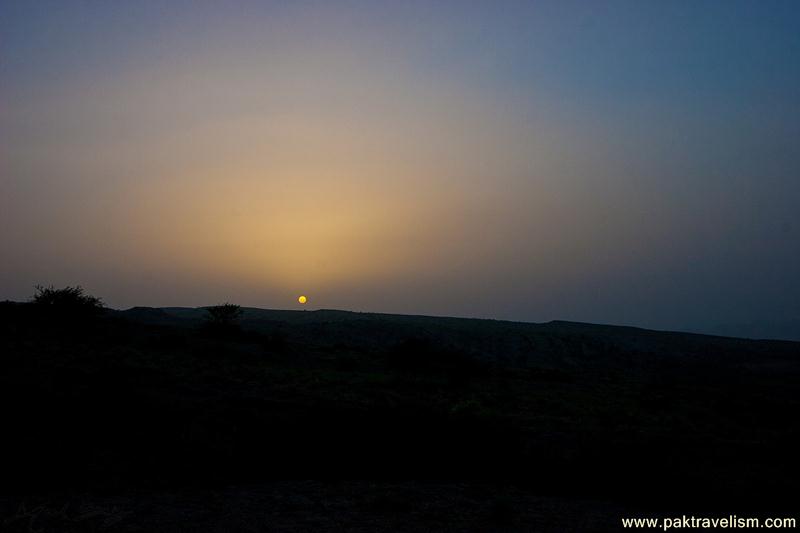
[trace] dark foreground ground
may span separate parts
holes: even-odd
[[[32,304],[1,303],[0,308],[0,411],[3,445],[0,485],[0,527],[4,531],[564,531],[619,530],[621,516],[734,515],[797,516],[799,492],[800,343],[744,340],[562,322],[539,324],[336,312],[247,311],[239,327],[204,326],[202,309],[136,309],[88,317],[42,310]]]

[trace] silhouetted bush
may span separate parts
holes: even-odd
[[[207,315],[205,327],[211,331],[218,332],[229,332],[239,330],[237,322],[241,318],[243,311],[239,305],[228,303],[223,304],[209,307],[206,308]]]
[[[100,298],[87,294],[81,286],[69,286],[59,289],[49,286],[37,285],[32,301],[38,308],[63,318],[78,318],[96,315],[103,311],[104,305]]]
[[[235,304],[225,303],[225,304],[209,307],[205,310],[209,313],[209,321],[222,324],[229,324],[233,323],[239,319],[243,313],[243,312],[240,306]]]

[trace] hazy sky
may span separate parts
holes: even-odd
[[[308,294],[310,307],[536,320],[565,319],[671,328],[702,327],[716,323],[800,318],[800,1],[418,2],[55,1],[0,1],[0,299],[25,299],[37,284],[81,284],[115,308],[137,305],[205,305],[225,301],[268,308],[294,308],[297,294]]]

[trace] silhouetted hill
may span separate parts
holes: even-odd
[[[621,516],[699,511],[784,513],[794,505],[799,486],[800,343],[750,340],[557,321],[543,324],[334,311],[289,311],[246,308],[238,326],[215,328],[206,323],[203,309],[139,307],[71,320],[28,304],[0,303],[0,402],[7,440],[0,498],[5,523],[26,531],[30,516],[20,511],[22,503],[54,531],[217,531],[453,530],[616,530]]]
[[[731,365],[756,357],[761,363],[788,354],[797,354],[797,343],[783,341],[763,341],[689,333],[657,331],[633,327],[557,321],[539,324],[496,320],[352,312],[336,310],[296,311],[245,308],[241,324],[244,330],[270,335],[279,335],[295,343],[327,349],[342,349],[359,352],[379,352],[410,338],[420,340],[458,351],[487,361],[510,366],[543,365],[562,368],[578,365],[630,364],[633,356],[637,365],[668,359],[674,362],[688,358],[701,357],[696,363]],[[118,312],[120,316],[151,324],[200,326],[205,318],[204,308],[166,308],[135,308]]]

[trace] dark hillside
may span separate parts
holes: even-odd
[[[135,308],[76,319],[40,312],[34,305],[0,303],[1,352],[0,387],[6,444],[2,482],[3,517],[9,527],[26,523],[19,505],[38,506],[43,521],[74,530],[148,531],[153,523],[172,524],[164,531],[194,530],[213,522],[219,530],[293,530],[286,512],[311,519],[305,528],[337,530],[331,523],[367,532],[386,528],[474,530],[587,529],[614,529],[620,516],[648,511],[785,511],[795,506],[798,487],[800,343],[747,340],[563,322],[541,324],[327,311],[301,312],[246,309],[239,326],[223,330],[206,327],[203,310],[183,308]],[[80,493],[75,509],[93,505],[110,516],[100,520],[78,521],[78,514],[57,511]],[[549,520],[557,513],[570,514],[571,526]]]

